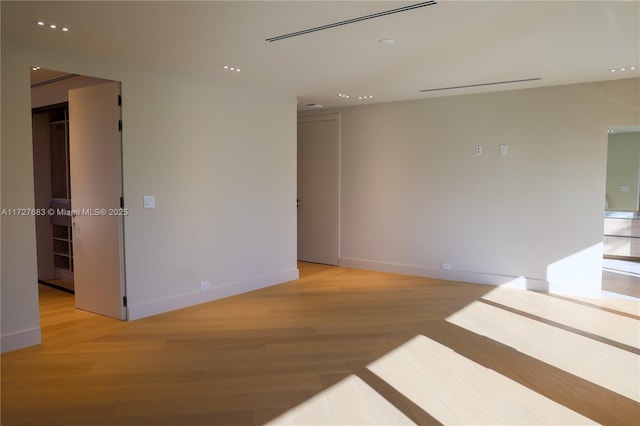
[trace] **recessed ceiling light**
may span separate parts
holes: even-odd
[[[237,67],[225,65],[223,68],[230,71],[241,72],[241,69]]]
[[[615,69],[611,69],[608,71],[613,72],[619,72],[635,70],[638,68],[635,66],[631,66],[629,67],[623,67]]]
[[[38,26],[43,27],[48,26],[50,29],[55,30],[60,30],[64,32],[66,32],[70,31],[70,28],[66,26],[59,26],[56,24],[52,23],[48,23],[44,21],[39,20],[33,21],[33,23]]]
[[[391,39],[382,39],[378,40],[379,43],[385,45],[390,45],[395,43],[395,40]]]
[[[341,93],[340,92],[337,96],[347,99],[350,97],[349,95]]]
[[[372,95],[368,95],[366,96],[360,96],[357,98],[361,100],[372,99],[373,97]]]
[[[35,66],[31,68],[33,69],[31,70],[36,71],[42,69],[38,66]]]

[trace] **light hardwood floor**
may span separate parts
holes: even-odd
[[[157,425],[308,424],[581,424],[640,425],[640,306],[635,301],[575,299],[531,292],[300,263],[301,279],[234,297],[131,322],[122,322],[73,309],[73,296],[40,285],[43,345],[2,354],[1,425]]]

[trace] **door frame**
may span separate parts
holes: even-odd
[[[39,106],[33,106],[33,95],[31,100],[32,112],[36,110],[45,110],[51,107],[68,104],[68,91],[75,88],[88,87],[110,82],[118,83],[120,96],[122,96],[122,82],[114,80],[69,73],[70,72],[63,72],[67,75],[71,75],[88,79],[79,84],[73,79],[66,79],[63,85],[57,88],[52,92],[44,93],[40,99]],[[126,240],[124,217],[120,216],[118,221],[119,245],[120,278],[121,292],[125,302],[127,296],[126,273],[125,238]],[[124,173],[123,150],[124,152],[122,131],[119,132],[117,164],[118,186],[121,197],[123,197],[124,191]],[[128,307],[123,303],[121,319],[128,320]],[[122,120],[122,108],[119,103],[118,114],[118,120]],[[31,85],[31,90],[43,84],[39,84],[36,86]],[[42,100],[51,101],[43,105]],[[69,290],[60,288],[64,291],[71,293]],[[60,95],[64,92],[64,97]],[[52,80],[51,83],[57,82]]]

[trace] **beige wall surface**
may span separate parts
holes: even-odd
[[[45,68],[121,81],[123,97],[123,172],[125,203],[129,213],[125,220],[126,283],[130,319],[137,318],[296,278],[296,99],[292,96],[275,94],[254,88],[248,89],[229,81],[218,82],[181,74],[62,51],[43,50],[3,39],[2,49],[2,209],[32,207],[34,203],[29,68],[35,64]],[[2,216],[2,351],[33,344],[40,340],[36,276],[35,223],[33,217]],[[143,195],[156,195],[157,208],[143,209]],[[207,281],[210,289],[201,292],[200,283]]]
[[[608,138],[606,196],[609,210],[638,210],[638,204],[640,168],[640,132],[629,132],[627,133],[620,133],[610,134]]]
[[[0,295],[1,315],[2,350],[38,343],[40,338],[38,302],[36,248],[35,241],[35,217],[3,214],[1,218],[2,233],[0,238],[1,250],[1,291]],[[34,198],[33,158],[32,154],[29,76],[28,68],[16,67],[14,62],[5,59],[5,48],[7,52],[11,48],[2,41],[1,78],[1,184],[0,206],[1,210],[20,208],[34,208]],[[28,58],[21,51],[16,51],[16,62],[28,63]],[[24,102],[17,101],[24,98]]]
[[[605,184],[607,127],[638,125],[640,79],[616,81],[363,106],[334,110],[341,114],[341,264],[488,283],[518,281],[542,283],[551,289],[565,284],[595,289],[600,282]],[[2,209],[33,207],[33,179],[29,77],[31,65],[122,81],[123,105],[124,194],[129,214],[125,220],[126,276],[130,318],[136,318],[295,278],[296,270],[296,130],[295,97],[235,86],[232,81],[216,82],[185,75],[61,51],[44,50],[2,39]],[[31,217],[1,217],[2,351],[40,341],[36,277],[35,220]],[[142,209],[142,197],[148,193],[157,196],[157,209]],[[508,144],[508,156],[498,155],[499,144]],[[474,154],[476,144],[485,147],[482,157]],[[209,281],[211,290],[199,291],[202,281]],[[442,262],[452,264],[450,272],[439,269]]]
[[[308,115],[338,112],[341,117],[341,264],[493,284],[503,284],[561,291],[576,287],[590,291],[600,287],[607,138],[607,127],[617,125],[637,125],[640,101],[639,79],[553,87],[369,105],[301,114]],[[500,144],[508,145],[508,155],[500,156]],[[483,145],[482,156],[475,155],[476,145]],[[441,263],[451,264],[452,270],[441,270]]]

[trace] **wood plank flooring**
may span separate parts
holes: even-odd
[[[132,322],[123,322],[73,309],[73,296],[40,285],[43,344],[1,355],[1,425],[247,425],[280,424],[296,425],[497,424],[579,424],[640,425],[640,306],[636,301],[575,299],[532,292],[311,264],[300,262],[301,279],[281,285]]]

